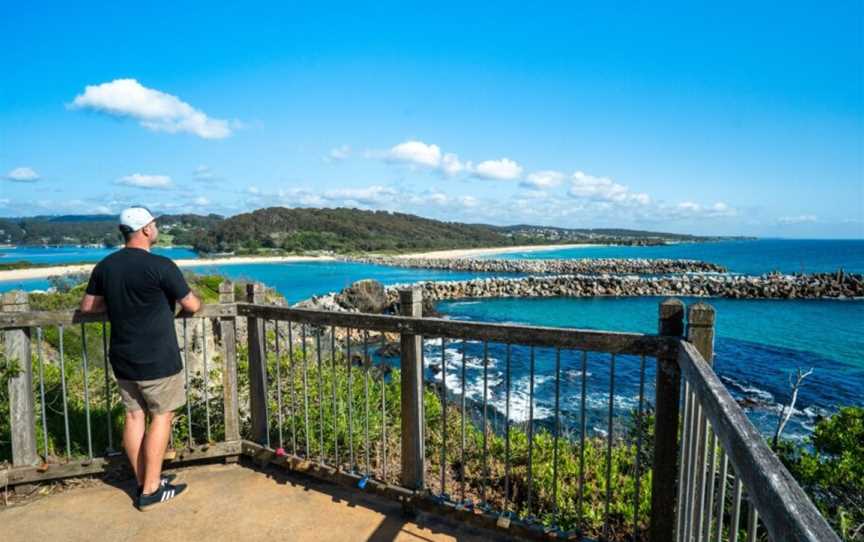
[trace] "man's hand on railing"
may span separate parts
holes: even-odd
[[[179,312],[177,314],[178,317],[191,317],[202,308],[202,304],[198,297],[191,291],[186,296],[178,301],[180,308]]]
[[[102,313],[106,311],[106,306],[103,296],[85,294],[80,303],[79,310],[82,313]]]

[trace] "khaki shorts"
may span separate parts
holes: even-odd
[[[144,410],[152,414],[160,414],[174,411],[186,403],[185,379],[182,371],[174,375],[154,380],[138,381],[123,380],[119,379],[117,381],[123,403],[128,411]]]

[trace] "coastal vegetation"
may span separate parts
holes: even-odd
[[[497,226],[440,221],[403,213],[342,208],[325,209],[270,207],[226,218],[215,214],[204,215],[182,214],[159,216],[160,244],[190,246],[203,255],[214,253],[255,254],[329,252],[352,254],[369,251],[398,253],[408,251],[566,243],[582,243],[640,245],[664,244],[668,242],[716,240],[720,238],[620,229],[572,229],[522,225],[514,226]],[[111,215],[67,215],[11,218],[0,218],[0,243],[15,245],[76,245],[115,246],[123,242],[116,226],[118,217]]]
[[[583,448],[576,428],[564,428],[556,444],[552,427],[538,424],[534,426],[532,468],[529,485],[527,424],[510,423],[510,472],[505,492],[505,423],[500,415],[492,415],[484,427],[479,405],[469,401],[464,413],[458,406],[458,395],[442,403],[440,389],[433,384],[423,393],[426,416],[427,482],[433,493],[441,492],[442,463],[447,493],[455,500],[462,499],[462,481],[466,482],[464,496],[476,506],[487,504],[497,510],[506,506],[517,517],[533,516],[538,522],[568,528],[582,523],[588,536],[597,536],[605,525],[606,467],[611,466],[612,498],[610,505],[612,539],[623,539],[633,531],[634,517],[639,531],[647,527],[653,450],[652,411],[650,405],[641,413],[622,413],[616,424],[623,429],[614,434],[610,465],[606,465],[606,439],[587,434]],[[344,351],[345,336],[335,337],[337,347],[331,354],[329,337],[321,341],[324,364],[317,364],[315,332],[308,328],[307,357],[303,357],[299,330],[294,328],[292,348],[287,344],[287,324],[279,330],[282,353],[276,354],[276,329],[268,325],[266,353],[272,393],[278,373],[282,399],[282,426],[277,425],[278,401],[274,392],[270,397],[270,439],[277,445],[315,460],[322,454],[332,463],[381,478],[386,467],[386,480],[397,482],[400,444],[400,371],[364,357],[356,341],[349,360]],[[98,455],[108,447],[106,419],[110,421],[117,449],[123,414],[115,389],[106,398],[102,333],[110,330],[110,325],[89,324],[83,341],[80,326],[67,326],[63,331],[70,437],[67,444],[64,431],[61,370],[58,358],[59,330],[55,327],[44,327],[41,346],[42,366],[45,377],[48,449],[44,447],[38,377],[33,381],[37,410],[37,440],[41,453],[53,462],[66,456],[79,457],[88,454],[82,347],[86,342],[90,366],[87,375],[94,450]],[[864,407],[847,407],[818,421],[811,437],[806,442],[781,439],[775,449],[841,537],[851,541],[862,532],[864,492],[864,448]],[[213,349],[208,374],[197,368],[191,377],[192,437],[196,442],[206,442],[204,386],[207,382],[213,441],[223,438],[220,349]],[[0,353],[0,462],[10,459],[7,379],[21,369]],[[54,293],[29,295],[33,310],[74,309],[83,293],[84,284],[76,284]],[[188,275],[189,282],[205,301],[216,302],[221,277]],[[248,356],[243,338],[238,341],[238,374],[241,397],[248,397]],[[178,413],[172,440],[177,448],[186,445],[189,423],[185,410]],[[247,436],[252,429],[247,404],[241,401],[241,432]],[[368,417],[368,449],[363,436],[367,400],[372,402]],[[466,423],[464,463],[459,445],[464,414]],[[446,425],[449,443],[445,455],[440,454]],[[559,457],[557,480],[552,468],[554,453]],[[353,424],[349,426],[347,414],[349,402],[354,413]],[[309,399],[308,412],[302,408],[304,392]],[[305,388],[302,375],[304,364],[308,373]],[[527,499],[529,489],[533,499],[529,510]],[[335,410],[331,401],[335,383]],[[34,354],[34,372],[39,361]],[[484,434],[487,453],[484,463]],[[584,453],[584,470],[579,466]],[[368,381],[369,399],[364,393]]]

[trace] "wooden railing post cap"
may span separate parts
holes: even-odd
[[[716,309],[711,305],[701,301],[688,307],[688,326],[701,326],[710,327],[714,325],[716,316]]]
[[[407,287],[399,289],[400,303],[405,304],[418,303],[422,301],[422,291],[421,287],[414,285],[416,286]]]
[[[254,292],[259,293],[264,291],[264,287],[263,283],[257,282],[253,282],[251,283],[247,283],[246,286],[247,293],[252,293]]]
[[[677,316],[683,317],[684,313],[684,305],[683,301],[677,298],[671,297],[663,300],[660,304],[660,313],[659,315],[661,319],[669,319],[679,317]]]
[[[29,303],[27,291],[19,290],[13,290],[2,293],[2,310],[10,312],[26,311]]]
[[[234,283],[228,279],[224,279],[219,285],[219,303],[231,303],[235,302],[235,294]]]

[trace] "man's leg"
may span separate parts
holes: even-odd
[[[167,413],[152,414],[151,422],[143,443],[144,463],[143,494],[151,494],[159,489],[162,465],[165,452],[171,433],[173,412],[165,412]]]
[[[142,446],[145,434],[146,420],[144,410],[138,409],[136,410],[127,410],[124,427],[123,438],[123,445],[130,463],[135,474],[139,487],[143,484],[145,476]]]

